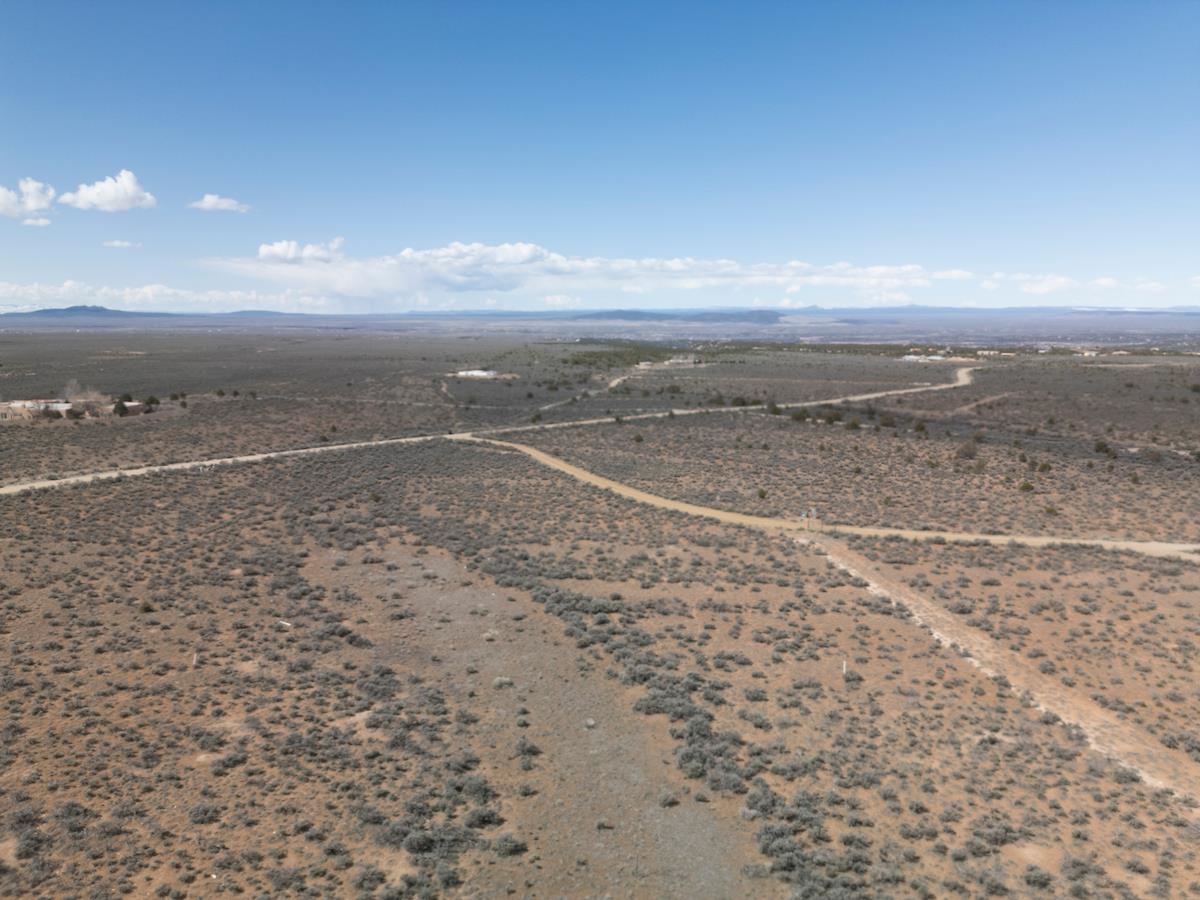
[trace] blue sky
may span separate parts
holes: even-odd
[[[0,43],[0,310],[94,302],[122,308],[215,310],[253,307],[320,311],[729,305],[856,306],[896,304],[1170,306],[1200,304],[1200,3],[468,3],[67,3],[6,1]]]

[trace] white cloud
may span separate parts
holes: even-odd
[[[17,192],[0,185],[0,214],[12,218],[28,217],[22,224],[32,224],[31,219],[42,219],[31,215],[50,208],[56,193],[55,188],[31,178],[23,178],[18,183]],[[44,224],[50,224],[47,219]]]
[[[142,246],[141,243],[137,243],[124,240],[106,240],[102,242],[102,246],[113,249],[123,249],[138,248]]]
[[[83,210],[97,210],[107,212],[127,211],[137,208],[153,208],[156,204],[156,198],[142,187],[133,172],[122,169],[115,178],[111,176],[90,185],[81,184],[75,192],[63,194],[59,199],[60,203]]]
[[[337,312],[391,312],[413,308],[442,309],[494,306],[521,309],[628,305],[653,307],[724,305],[745,306],[765,297],[770,305],[797,308],[813,304],[825,307],[904,303],[928,291],[919,301],[939,304],[962,303],[960,282],[970,281],[993,296],[976,295],[973,301],[992,305],[1035,305],[1035,297],[1075,291],[1096,301],[1101,289],[1167,294],[1180,288],[1144,278],[1130,282],[1105,276],[1078,279],[1058,273],[994,272],[975,275],[960,269],[930,270],[916,264],[895,265],[817,264],[801,261],[748,263],[726,258],[620,258],[566,255],[532,243],[480,244],[455,243],[428,249],[406,249],[391,255],[368,257],[347,256],[344,239],[337,237],[327,242],[305,243],[289,239],[261,244],[253,257],[207,260],[208,267],[278,285],[269,290],[186,290],[159,284],[120,288],[91,286],[75,282],[52,285],[0,284],[0,301],[38,305],[94,303],[132,309],[219,311],[250,308]],[[140,246],[130,241],[110,240],[104,246],[123,249]],[[1200,290],[1200,274],[1187,282]]]
[[[23,220],[21,225],[35,227],[45,227],[51,225],[51,220],[44,217],[31,217]]]
[[[189,204],[190,208],[206,211],[218,211],[242,213],[248,212],[251,207],[234,199],[220,196],[216,194],[206,193],[202,198]]]
[[[408,248],[390,256],[354,257],[346,254],[343,238],[324,243],[303,243],[289,239],[260,245],[256,257],[212,260],[215,267],[309,293],[358,299],[389,299],[406,306],[418,297],[475,293],[511,295],[511,303],[610,302],[623,295],[654,297],[657,304],[672,305],[667,292],[707,293],[702,303],[718,296],[731,303],[748,303],[752,297],[804,295],[792,306],[815,302],[830,305],[834,291],[850,292],[870,303],[909,303],[919,290],[938,288],[943,298],[953,282],[976,281],[981,290],[1039,296],[1089,289],[1122,288],[1150,293],[1167,290],[1163,284],[1146,279],[1127,284],[1106,276],[1085,280],[1058,273],[1001,272],[979,275],[962,268],[931,270],[916,264],[889,265],[821,264],[798,261],[749,263],[727,258],[618,258],[565,255],[533,243],[455,243],[428,249]]]
[[[297,241],[285,240],[260,245],[258,252],[258,261],[298,263],[305,262],[330,262],[342,258],[341,248],[344,244],[344,238],[338,237],[326,244],[308,244],[300,245]]]
[[[1189,285],[1196,288],[1200,288],[1200,274],[1189,279]]]
[[[742,263],[732,259],[579,257],[561,254],[531,243],[508,243],[499,245],[452,243],[442,247],[420,250],[409,248],[393,255],[363,258],[345,257],[340,237],[327,244],[303,244],[289,239],[259,246],[257,257],[216,260],[212,264],[219,268],[308,291],[352,297],[412,296],[428,290],[448,293],[525,291],[535,296],[573,296],[589,291],[644,293],[655,291],[740,290],[774,288],[793,293],[808,288],[852,289],[872,299],[894,299],[908,289],[930,286],[931,275],[920,265],[858,266],[845,262],[821,266],[799,261],[779,263]]]

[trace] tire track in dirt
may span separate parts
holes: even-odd
[[[870,592],[906,609],[918,623],[928,628],[936,640],[947,648],[964,650],[970,660],[988,675],[1005,677],[1016,695],[1030,697],[1038,707],[1082,728],[1094,750],[1138,772],[1146,783],[1156,788],[1165,788],[1183,796],[1200,800],[1200,769],[1186,754],[1158,745],[1152,735],[1095,703],[1085,692],[1066,687],[1059,679],[1042,673],[1017,654],[1003,648],[985,634],[960,621],[956,615],[912,589],[868,559],[826,534],[800,539],[823,550],[829,560],[850,575],[867,583]]]
[[[581,482],[657,508],[712,519],[720,522],[795,535],[798,541],[820,547],[830,561],[852,577],[863,580],[871,592],[907,609],[919,624],[929,629],[935,639],[947,647],[962,649],[986,674],[1005,677],[1015,693],[1030,697],[1038,707],[1082,728],[1093,749],[1138,772],[1149,785],[1200,800],[1200,768],[1183,753],[1154,745],[1152,736],[1098,705],[1084,692],[1070,689],[1057,680],[1030,668],[1022,658],[1004,649],[932,601],[911,590],[836,538],[836,532],[811,531],[798,521],[743,514],[665,498],[592,473],[530,446],[468,435],[464,439],[523,453],[536,461]],[[1033,536],[960,535],[961,539],[1043,546],[1058,544],[1081,544],[1109,549],[1132,550],[1150,555],[1197,559],[1178,548],[1196,552],[1200,545],[1167,544],[1093,540],[1066,541]],[[887,536],[898,534],[929,538],[941,536],[930,532],[904,532],[898,529],[856,529],[851,533]]]
[[[994,402],[1006,398],[1011,395],[1011,391],[993,395],[991,395],[965,404],[950,411],[949,416],[962,415],[968,413],[985,404]]]

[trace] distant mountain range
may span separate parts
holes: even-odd
[[[1200,306],[1181,306],[1166,308],[1046,307],[1012,307],[990,308],[925,306],[918,305],[838,308],[814,306],[787,308],[748,307],[681,309],[518,310],[460,310],[414,311],[378,314],[322,313],[303,313],[268,310],[242,310],[227,312],[159,312],[120,310],[97,305],[75,305],[67,307],[0,313],[4,319],[21,318],[51,319],[72,318],[200,318],[217,319],[225,317],[256,318],[353,319],[464,318],[590,320],[636,322],[738,322],[772,324],[789,317],[808,316],[849,320],[862,319],[897,318],[912,316],[971,316],[984,317],[1007,316],[1084,315],[1127,316],[1134,315],[1200,315]]]
[[[387,332],[456,335],[523,334],[542,339],[613,338],[675,342],[694,340],[730,340],[871,343],[919,342],[938,344],[1006,345],[1040,343],[1143,346],[1200,350],[1200,306],[1161,309],[1126,309],[1066,307],[988,308],[909,306],[862,308],[742,308],[566,310],[454,310],[375,314],[320,314],[251,310],[222,313],[172,313],[117,310],[95,305],[75,306],[0,314],[0,330],[52,331],[292,331]]]
[[[76,305],[63,308],[49,308],[31,311],[0,314],[7,317],[49,318],[53,319],[62,318],[96,317],[115,318],[171,317],[178,314],[172,313],[118,310],[96,305]]]

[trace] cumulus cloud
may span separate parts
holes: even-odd
[[[51,220],[44,217],[31,217],[23,220],[21,225],[33,227],[45,227],[51,225]]]
[[[16,191],[0,185],[0,215],[13,218],[24,218],[23,224],[49,224],[48,220],[32,215],[50,209],[56,194],[55,188],[31,178],[23,178],[18,183],[18,187]]]
[[[244,213],[250,211],[250,206],[231,198],[222,197],[216,194],[206,193],[202,198],[189,204],[190,208],[206,211],[214,211]]]
[[[1099,277],[1088,282],[1088,286],[1103,289],[1113,289],[1119,287],[1119,281],[1111,277]]]
[[[95,210],[107,212],[127,211],[138,208],[153,208],[156,204],[156,198],[142,187],[133,171],[122,169],[115,178],[111,176],[91,184],[80,184],[76,191],[63,194],[57,202],[83,210]]]
[[[858,266],[845,261],[823,266],[795,260],[781,263],[744,263],[731,259],[586,257],[565,255],[531,243],[482,244],[457,242],[431,249],[406,249],[394,255],[359,258],[344,255],[344,242],[339,237],[326,244],[303,244],[289,239],[259,246],[257,257],[216,260],[213,265],[229,271],[314,292],[354,297],[411,296],[427,291],[455,293],[525,291],[534,296],[574,296],[587,291],[642,293],[666,291],[777,289],[789,294],[813,287],[851,289],[875,300],[893,299],[910,289],[930,286],[932,276],[919,264]]]
[[[113,249],[128,249],[141,247],[141,243],[137,243],[119,239],[117,240],[106,240],[102,242],[102,246]]]
[[[950,269],[932,272],[932,278],[939,280],[969,280],[975,277],[973,273],[967,270],[961,269]]]

